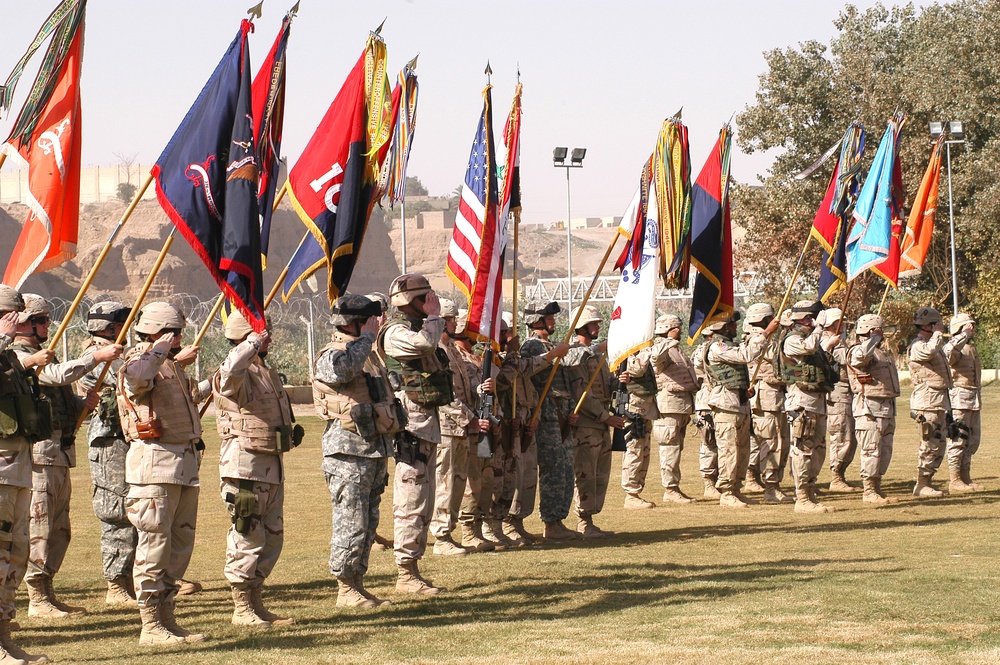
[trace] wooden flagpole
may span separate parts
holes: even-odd
[[[597,377],[601,372],[602,367],[608,355],[605,353],[600,356],[598,365],[596,369],[592,374],[572,413],[576,416],[581,408],[585,398],[589,392],[593,384]]]
[[[1,169],[3,165],[7,157],[7,156],[6,152],[0,152],[0,167]]]
[[[105,244],[71,304],[55,333],[50,337],[48,349],[53,351],[68,327],[72,318],[86,294],[99,269],[105,260],[118,234],[131,215],[146,190],[153,180],[153,175],[150,173],[136,192],[121,218],[110,234]],[[0,155],[1,161],[4,155]]]
[[[889,282],[886,282],[886,286],[882,297],[880,303],[877,313],[877,315],[881,316],[881,313],[885,304],[888,294],[890,290],[890,286]]]
[[[147,277],[114,343],[119,345],[123,344],[130,329],[149,290],[171,247],[177,228],[175,225],[166,238],[158,256]],[[101,387],[111,367],[111,362],[106,362],[95,384],[95,389]],[[81,427],[90,410],[84,410],[78,419],[76,426],[77,430]]]
[[[607,249],[595,273],[582,301],[577,309],[577,314],[573,319],[563,343],[568,344],[571,339],[583,310],[588,302],[596,283],[608,260],[621,234],[616,232]],[[542,404],[550,388],[557,370],[560,364],[561,358],[556,358],[551,369],[544,387],[539,396],[538,402],[529,423],[538,420]]]
[[[517,266],[518,256],[520,215],[521,209],[518,207],[513,210],[514,223],[513,242],[514,247],[513,254],[513,269],[512,322],[512,336],[519,335],[518,322],[518,270]],[[512,395],[512,411],[516,418],[517,408],[517,390],[515,385]]]

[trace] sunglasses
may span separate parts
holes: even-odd
[[[46,324],[51,323],[51,318],[47,316],[41,316],[37,317],[31,317],[29,320],[34,324]]]

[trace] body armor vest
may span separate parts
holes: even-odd
[[[25,437],[31,442],[48,439],[52,432],[51,411],[48,400],[41,395],[35,374],[24,370],[18,358],[12,349],[9,348],[0,353],[0,437]]]
[[[706,343],[703,353],[702,363],[706,371],[706,378],[712,386],[721,386],[734,390],[746,390],[750,384],[749,372],[746,365],[733,365],[725,363],[710,363],[708,359],[710,345]]]
[[[900,393],[899,380],[892,360],[886,351],[877,347],[874,351],[866,373],[849,366],[848,375],[853,394],[880,399],[888,399],[898,397]],[[857,344],[851,347],[848,358],[855,347],[861,344]]]
[[[116,438],[124,438],[122,430],[117,400],[116,389],[114,385],[105,385],[99,388],[100,400],[94,414],[111,432],[110,436]],[[113,343],[97,337],[91,337],[85,351],[95,347],[99,348]]]
[[[213,400],[218,413],[217,426],[219,434],[224,438],[229,435],[238,437],[240,447],[249,452],[272,453],[286,452],[291,447],[288,436],[283,443],[280,432],[289,432],[292,422],[290,401],[284,390],[277,372],[255,361],[248,368],[244,384],[249,390],[247,402],[242,404],[230,397],[223,397],[219,392],[221,376],[217,375],[213,378]]]
[[[953,386],[972,389],[979,389],[981,386],[981,359],[975,346],[967,343],[960,351],[960,357],[957,363],[952,367]]]
[[[931,360],[923,361],[909,360],[909,366],[914,386],[925,384],[930,388],[936,390],[947,390],[952,387],[951,376],[951,369],[943,352],[939,351],[935,352]]]
[[[169,359],[164,361],[153,381],[153,389],[133,400],[127,397],[124,387],[124,374],[129,362],[137,358],[151,347],[151,343],[145,342],[137,345],[128,353],[118,376],[117,391],[118,408],[122,421],[122,428],[129,441],[140,440],[137,424],[158,418],[163,431],[155,440],[163,444],[187,444],[199,439],[202,433],[198,410],[191,397],[190,379],[179,364]]]
[[[779,339],[778,348],[780,375],[787,385],[796,384],[803,390],[814,392],[829,392],[836,384],[839,378],[839,364],[831,362],[826,353],[822,349],[818,349],[809,356],[797,361],[786,355],[784,351],[785,341],[791,336],[805,337],[803,331],[793,329],[783,333]]]
[[[437,348],[433,357],[398,359],[385,353],[384,362],[389,374],[389,381],[394,390],[403,390],[410,400],[425,407],[437,407],[450,403],[453,399],[452,377],[447,356],[443,349]],[[410,319],[398,313],[384,323],[378,333],[378,346],[384,349],[384,338],[389,329],[397,325],[404,325],[413,332],[418,332],[423,322]]]
[[[653,369],[648,359],[643,366],[643,374],[635,376],[630,375],[631,381],[626,386],[629,393],[638,397],[651,397],[655,396],[660,388],[658,377],[654,375]]]
[[[60,430],[64,438],[71,437],[75,430],[77,421],[82,412],[79,402],[70,386],[49,386],[39,384],[40,393],[48,400],[51,411],[51,425],[53,431]],[[11,350],[20,351],[29,355],[41,350],[19,343],[11,346]]]
[[[658,389],[675,393],[686,392],[692,393],[698,391],[698,379],[691,361],[685,357],[676,345],[672,345],[667,352],[671,361],[662,373],[656,374],[655,378]]]

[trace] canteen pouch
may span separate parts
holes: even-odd
[[[381,402],[374,405],[375,429],[380,434],[384,434],[391,435],[403,430],[408,422],[408,417],[406,412],[398,398],[388,402]]]
[[[136,421],[136,429],[140,440],[151,440],[160,438],[164,433],[162,423],[159,418],[154,417],[144,421]]]
[[[351,407],[350,412],[350,418],[354,423],[358,433],[362,438],[369,439],[378,434],[376,424],[375,405],[371,403],[360,403]]]

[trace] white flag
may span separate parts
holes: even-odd
[[[660,250],[657,200],[654,186],[649,186],[648,203],[644,222],[645,230],[640,267],[634,270],[631,256],[624,267],[614,303],[608,334],[608,352],[609,365],[613,371],[632,354],[652,343],[656,314],[656,298],[659,279],[658,271]],[[638,214],[641,203],[640,191],[637,189],[632,201],[623,216],[619,232],[629,238],[634,232],[632,225]]]

